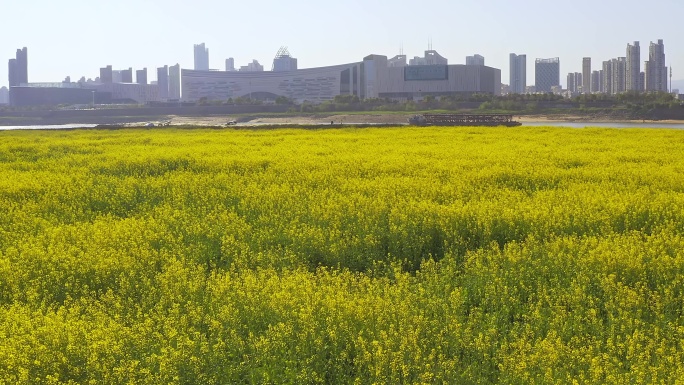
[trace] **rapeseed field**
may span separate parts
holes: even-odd
[[[317,384],[678,383],[684,376],[684,131],[651,129],[479,128],[458,127],[296,130],[151,129],[0,132],[0,384],[280,384]]]

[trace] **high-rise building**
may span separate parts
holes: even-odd
[[[510,76],[509,80],[510,86],[510,92],[517,94],[524,94],[526,91],[527,82],[526,77],[526,55],[517,55],[511,52],[510,57]]]
[[[157,85],[159,89],[159,96],[161,100],[167,100],[169,96],[169,75],[168,66],[164,65],[166,66],[157,68]]]
[[[645,91],[660,91],[664,92],[668,91],[667,82],[668,71],[665,65],[665,57],[663,40],[659,39],[657,44],[651,42],[649,49],[649,59],[645,65]]]
[[[627,45],[626,54],[626,91],[642,91],[640,84],[640,75],[641,71],[640,66],[641,61],[640,52],[640,46],[638,41],[635,41],[633,45],[629,44]]]
[[[208,50],[205,46],[205,43],[204,43],[194,45],[194,69],[196,70],[209,71],[209,54]]]
[[[578,93],[581,91],[583,82],[583,77],[582,73],[576,72],[572,73],[568,73],[567,80],[567,90],[571,92],[572,93]]]
[[[144,68],[140,70],[136,70],[136,82],[139,84],[148,84],[147,73],[147,68]]]
[[[598,70],[593,70],[591,74],[591,87],[590,92],[593,93],[599,93],[600,91],[601,79],[600,71]]]
[[[19,84],[24,84],[28,83],[28,69],[27,48],[25,47],[22,49],[17,49],[16,55],[17,69],[17,73]]]
[[[124,70],[121,71],[121,83],[133,83],[133,69],[129,67],[128,69]]]
[[[181,72],[180,65],[176,63],[176,65],[169,67],[169,99],[176,100],[181,100]]]
[[[479,54],[475,54],[475,55],[466,57],[466,65],[475,65],[484,66],[485,64],[485,58]]]
[[[535,64],[535,84],[536,92],[541,92],[548,93],[552,92],[552,87],[560,84],[560,63],[559,58],[553,58],[549,59],[536,59]]]
[[[17,49],[15,58],[9,60],[8,65],[8,79],[10,88],[18,86],[28,83],[28,72],[27,49],[25,46],[23,49]]]
[[[603,75],[602,80],[603,84],[602,85],[603,93],[612,94],[612,82],[613,78],[612,73],[612,68],[611,61],[609,60],[607,61],[603,61]]]
[[[231,58],[226,59],[225,64],[226,69],[225,70],[229,72],[236,71],[234,60],[235,59],[231,57]]]
[[[591,92],[591,75],[592,71],[591,66],[591,57],[584,57],[582,67],[582,88],[581,92],[586,94]]]
[[[19,81],[17,73],[17,63],[16,59],[13,58],[8,61],[8,75],[9,87],[14,87],[19,86]]]
[[[626,57],[619,57],[611,60],[611,64],[612,86],[611,94],[616,95],[614,94],[624,93],[626,90]]]
[[[101,68],[100,69],[100,82],[103,84],[109,84],[113,83],[113,72],[112,67],[113,66],[109,65],[108,66]]]

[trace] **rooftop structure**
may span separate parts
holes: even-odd
[[[297,70],[297,59],[292,57],[290,53],[286,47],[281,47],[277,53],[273,61],[272,71],[277,72],[282,72],[293,71]]]

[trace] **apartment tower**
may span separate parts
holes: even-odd
[[[526,87],[527,83],[526,78],[526,55],[517,55],[511,52],[510,57],[510,92],[517,94],[524,94],[526,91]]]

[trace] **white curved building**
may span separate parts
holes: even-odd
[[[182,70],[182,97],[187,101],[235,99],[239,97],[253,99],[274,100],[281,95],[297,102],[307,101],[317,103],[330,100],[339,95],[354,95],[361,98],[419,99],[428,95],[438,96],[479,93],[501,94],[501,73],[499,69],[477,65],[449,65],[445,64],[413,65],[396,67],[389,65],[387,57],[380,55],[370,55],[360,62],[323,67],[285,71],[255,72],[235,72]]]

